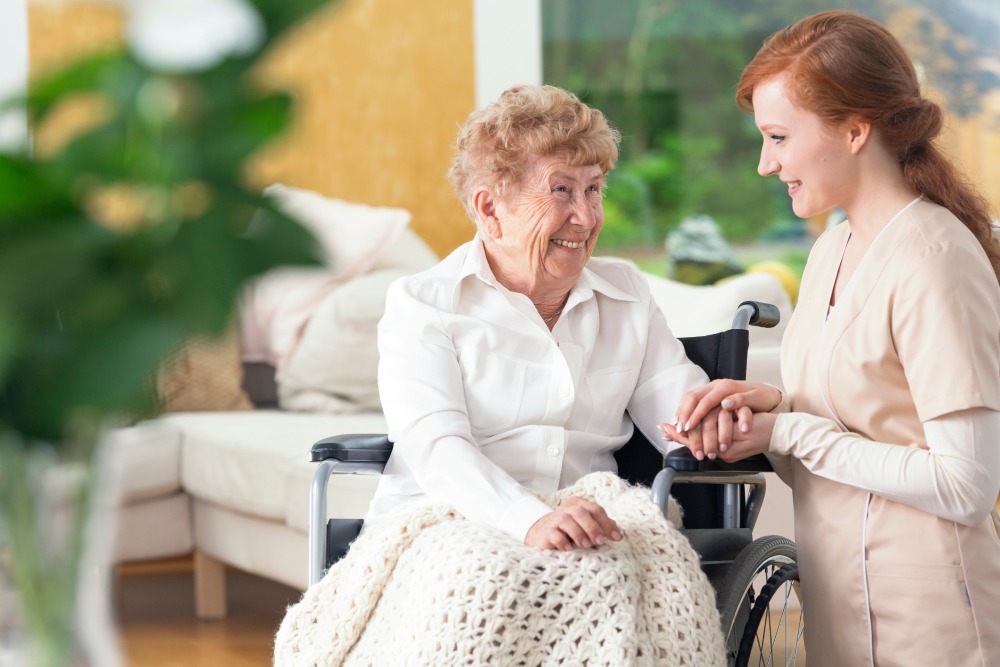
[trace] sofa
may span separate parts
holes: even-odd
[[[318,439],[341,433],[385,432],[387,426],[377,404],[375,334],[388,285],[401,275],[423,269],[437,260],[424,243],[404,225],[393,235],[382,239],[384,252],[316,298],[293,351],[284,355],[261,352],[261,345],[241,332],[239,366],[243,375],[242,391],[251,401],[239,409],[175,411],[110,433],[107,446],[123,471],[117,522],[116,561],[121,562],[156,559],[193,553],[196,614],[204,619],[226,615],[225,568],[232,567],[304,590],[307,585],[307,529],[309,488],[314,465],[308,462],[309,448]],[[767,274],[742,274],[715,286],[693,287],[646,274],[652,291],[677,336],[701,335],[727,328],[738,304],[745,299],[768,301],[778,306],[785,322],[793,307],[777,278]],[[328,515],[347,518],[364,516],[378,477],[361,474],[336,475],[330,486]],[[784,324],[772,330],[752,328],[747,377],[779,385],[778,349]],[[791,522],[783,513],[771,521],[767,503],[761,521],[772,532],[788,534]]]

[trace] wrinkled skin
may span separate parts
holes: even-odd
[[[558,312],[591,256],[604,221],[602,198],[604,175],[599,166],[570,166],[561,155],[534,158],[521,183],[511,187],[503,198],[482,188],[472,196],[481,227],[487,238],[485,245],[488,261],[498,281],[510,290],[528,295],[543,317]]]

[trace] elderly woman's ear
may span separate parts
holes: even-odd
[[[502,230],[499,219],[497,215],[497,201],[491,192],[485,189],[479,189],[472,195],[472,204],[481,230],[490,237],[495,239],[502,238]]]

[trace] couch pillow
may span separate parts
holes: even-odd
[[[413,273],[426,269],[436,264],[440,260],[431,249],[411,228],[407,227],[400,233],[398,237],[385,251],[377,263],[376,268],[381,269],[397,269]]]
[[[792,306],[787,293],[778,279],[774,275],[764,273],[740,274],[714,285],[702,286],[689,285],[646,273],[652,295],[663,312],[672,332],[678,337],[707,335],[730,328],[737,308],[742,301],[751,300],[766,302],[777,306],[781,314],[781,322],[774,328],[750,327],[750,345],[780,345],[782,334],[792,311]]]
[[[391,282],[411,272],[394,269],[377,270],[348,282],[329,294],[313,315],[283,373],[277,378],[279,403],[282,409],[305,412],[346,413],[380,409],[377,382],[378,351],[377,346],[377,326],[384,312],[386,292]]]
[[[327,296],[338,287],[373,268],[388,249],[394,245],[410,221],[410,213],[403,209],[371,206],[324,197],[317,193],[277,183],[265,189],[265,195],[274,199],[280,208],[312,232],[322,247],[325,266],[276,269],[251,282],[242,295],[240,306],[240,339],[243,361],[273,364],[279,377],[283,372],[311,316]]]
[[[241,386],[242,369],[238,336],[234,327],[222,337],[215,339],[205,336],[198,336],[188,341],[165,361],[157,373],[155,384],[159,412],[224,411],[247,410],[253,407]]]
[[[374,267],[410,222],[411,214],[406,209],[374,206],[327,197],[315,192],[278,183],[264,189],[264,195],[274,200],[281,210],[298,221],[315,236],[322,248],[326,266],[336,278],[347,279],[365,273]]]

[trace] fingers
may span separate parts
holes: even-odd
[[[718,422],[721,410],[717,408],[709,412],[701,422],[701,436],[702,448],[705,457],[713,460],[718,456],[719,436]]]
[[[740,391],[739,382],[732,380],[716,380],[700,388],[688,392],[679,403],[676,418],[676,424],[679,430],[686,431],[704,419],[710,411],[720,406],[723,400]]]
[[[753,423],[753,411],[748,407],[744,406],[737,409],[736,413],[737,417],[737,427],[740,433],[746,434],[752,429]],[[732,443],[732,440],[727,441]]]
[[[594,544],[599,545],[609,541],[618,541],[622,537],[618,525],[607,514],[601,505],[575,496],[561,506],[583,532],[583,540],[573,539],[577,545],[587,549]]]
[[[717,419],[718,443],[718,451],[720,455],[725,452],[728,447],[732,442],[734,419],[734,414],[728,410],[719,410]]]
[[[699,423],[695,424],[685,432],[681,432],[675,427],[669,424],[661,424],[660,428],[665,433],[665,438],[681,444],[687,447],[697,460],[714,459],[721,455],[732,443],[735,415],[732,411],[715,408]]]
[[[736,410],[742,407],[746,407],[755,412],[767,412],[775,408],[781,400],[781,392],[771,385],[727,379],[721,379],[689,392],[679,402],[674,422],[678,430],[686,431],[705,418],[712,409],[719,407],[728,410]]]
[[[679,431],[686,431],[699,422],[712,406],[712,400],[713,392],[717,391],[718,385],[721,381],[716,380],[686,393],[682,398],[678,405],[674,423]]]
[[[599,504],[577,497],[572,497],[552,512],[542,517],[529,531],[524,543],[543,549],[570,551],[576,548],[589,548],[622,539],[622,533],[616,522],[611,519]]]

